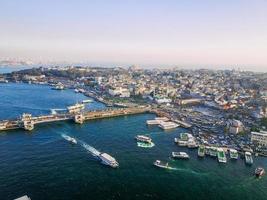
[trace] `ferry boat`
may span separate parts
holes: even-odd
[[[152,141],[153,140],[149,137],[144,135],[137,135],[135,138],[136,140],[140,142],[151,143]]]
[[[217,154],[218,160],[220,163],[226,163],[227,161],[225,153],[223,149],[222,148],[218,148],[217,150]]]
[[[166,117],[156,117],[155,120],[161,121],[165,122],[170,120]]]
[[[189,142],[181,140],[177,138],[174,138],[174,142],[177,143],[178,146],[187,146],[187,143]]]
[[[205,155],[210,155],[210,146],[206,146],[205,149]]]
[[[256,177],[260,177],[264,175],[265,173],[265,172],[264,168],[260,167],[257,167],[255,170],[255,175]]]
[[[62,137],[68,141],[73,144],[77,144],[77,140],[76,139],[66,135],[62,135]]]
[[[168,130],[173,129],[178,127],[179,125],[173,122],[161,122],[158,126],[164,130]]]
[[[219,150],[215,147],[210,147],[209,152],[210,154],[209,155],[213,157],[214,157],[218,156],[217,151]]]
[[[169,167],[168,163],[163,162],[159,160],[157,160],[152,164],[155,166],[161,168],[167,169],[171,169],[171,167]]]
[[[246,164],[251,165],[253,164],[253,160],[252,155],[250,152],[245,152],[245,160]]]
[[[198,156],[200,157],[204,157],[205,155],[205,146],[204,145],[200,145],[198,149]]]
[[[197,148],[198,146],[198,145],[195,140],[188,140],[187,143],[187,147],[190,148]]]
[[[98,157],[101,161],[102,164],[110,166],[113,168],[115,168],[119,167],[119,163],[114,159],[116,158],[114,158],[108,154],[106,153],[100,153],[98,156]]]
[[[233,149],[231,149],[229,150],[230,154],[230,158],[233,159],[238,159],[238,154],[237,150]]]
[[[90,103],[94,101],[90,99],[85,99],[87,100],[83,100],[82,103],[86,104],[84,103]]]
[[[185,152],[172,152],[172,158],[185,159],[189,159],[190,158],[188,154]]]

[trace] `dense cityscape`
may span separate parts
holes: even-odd
[[[200,143],[219,146],[235,148],[240,151],[249,151],[261,155],[267,155],[267,150],[265,147],[267,143],[266,125],[267,109],[267,74],[232,70],[209,70],[205,69],[195,70],[163,69],[143,69],[136,66],[132,66],[127,69],[118,67],[114,68],[78,67],[71,66],[65,67],[56,67],[43,67],[28,69],[1,75],[1,82],[23,82],[31,84],[47,84],[56,89],[61,90],[68,88],[82,93],[87,96],[93,97],[99,101],[103,102],[110,107],[127,107],[150,106],[162,112],[170,119],[182,121],[190,125],[192,132],[198,139]]]

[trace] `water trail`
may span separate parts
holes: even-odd
[[[101,152],[98,151],[98,150],[84,142],[80,140],[79,142],[81,145],[83,147],[90,153],[94,156],[99,156]]]

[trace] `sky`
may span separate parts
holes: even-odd
[[[0,59],[12,58],[29,59],[40,62],[84,62],[107,65],[129,65],[133,64],[147,66],[176,66],[186,68],[204,67],[219,68],[227,68],[236,67],[258,71],[267,71],[267,0],[261,0],[136,0],[26,0],[0,0]]]

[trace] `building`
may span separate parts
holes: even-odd
[[[263,146],[267,146],[267,131],[261,131],[259,132],[251,132],[251,142],[258,145]]]
[[[243,131],[244,130],[244,126],[242,122],[238,120],[231,120],[229,124],[229,133],[232,134],[237,134]]]

